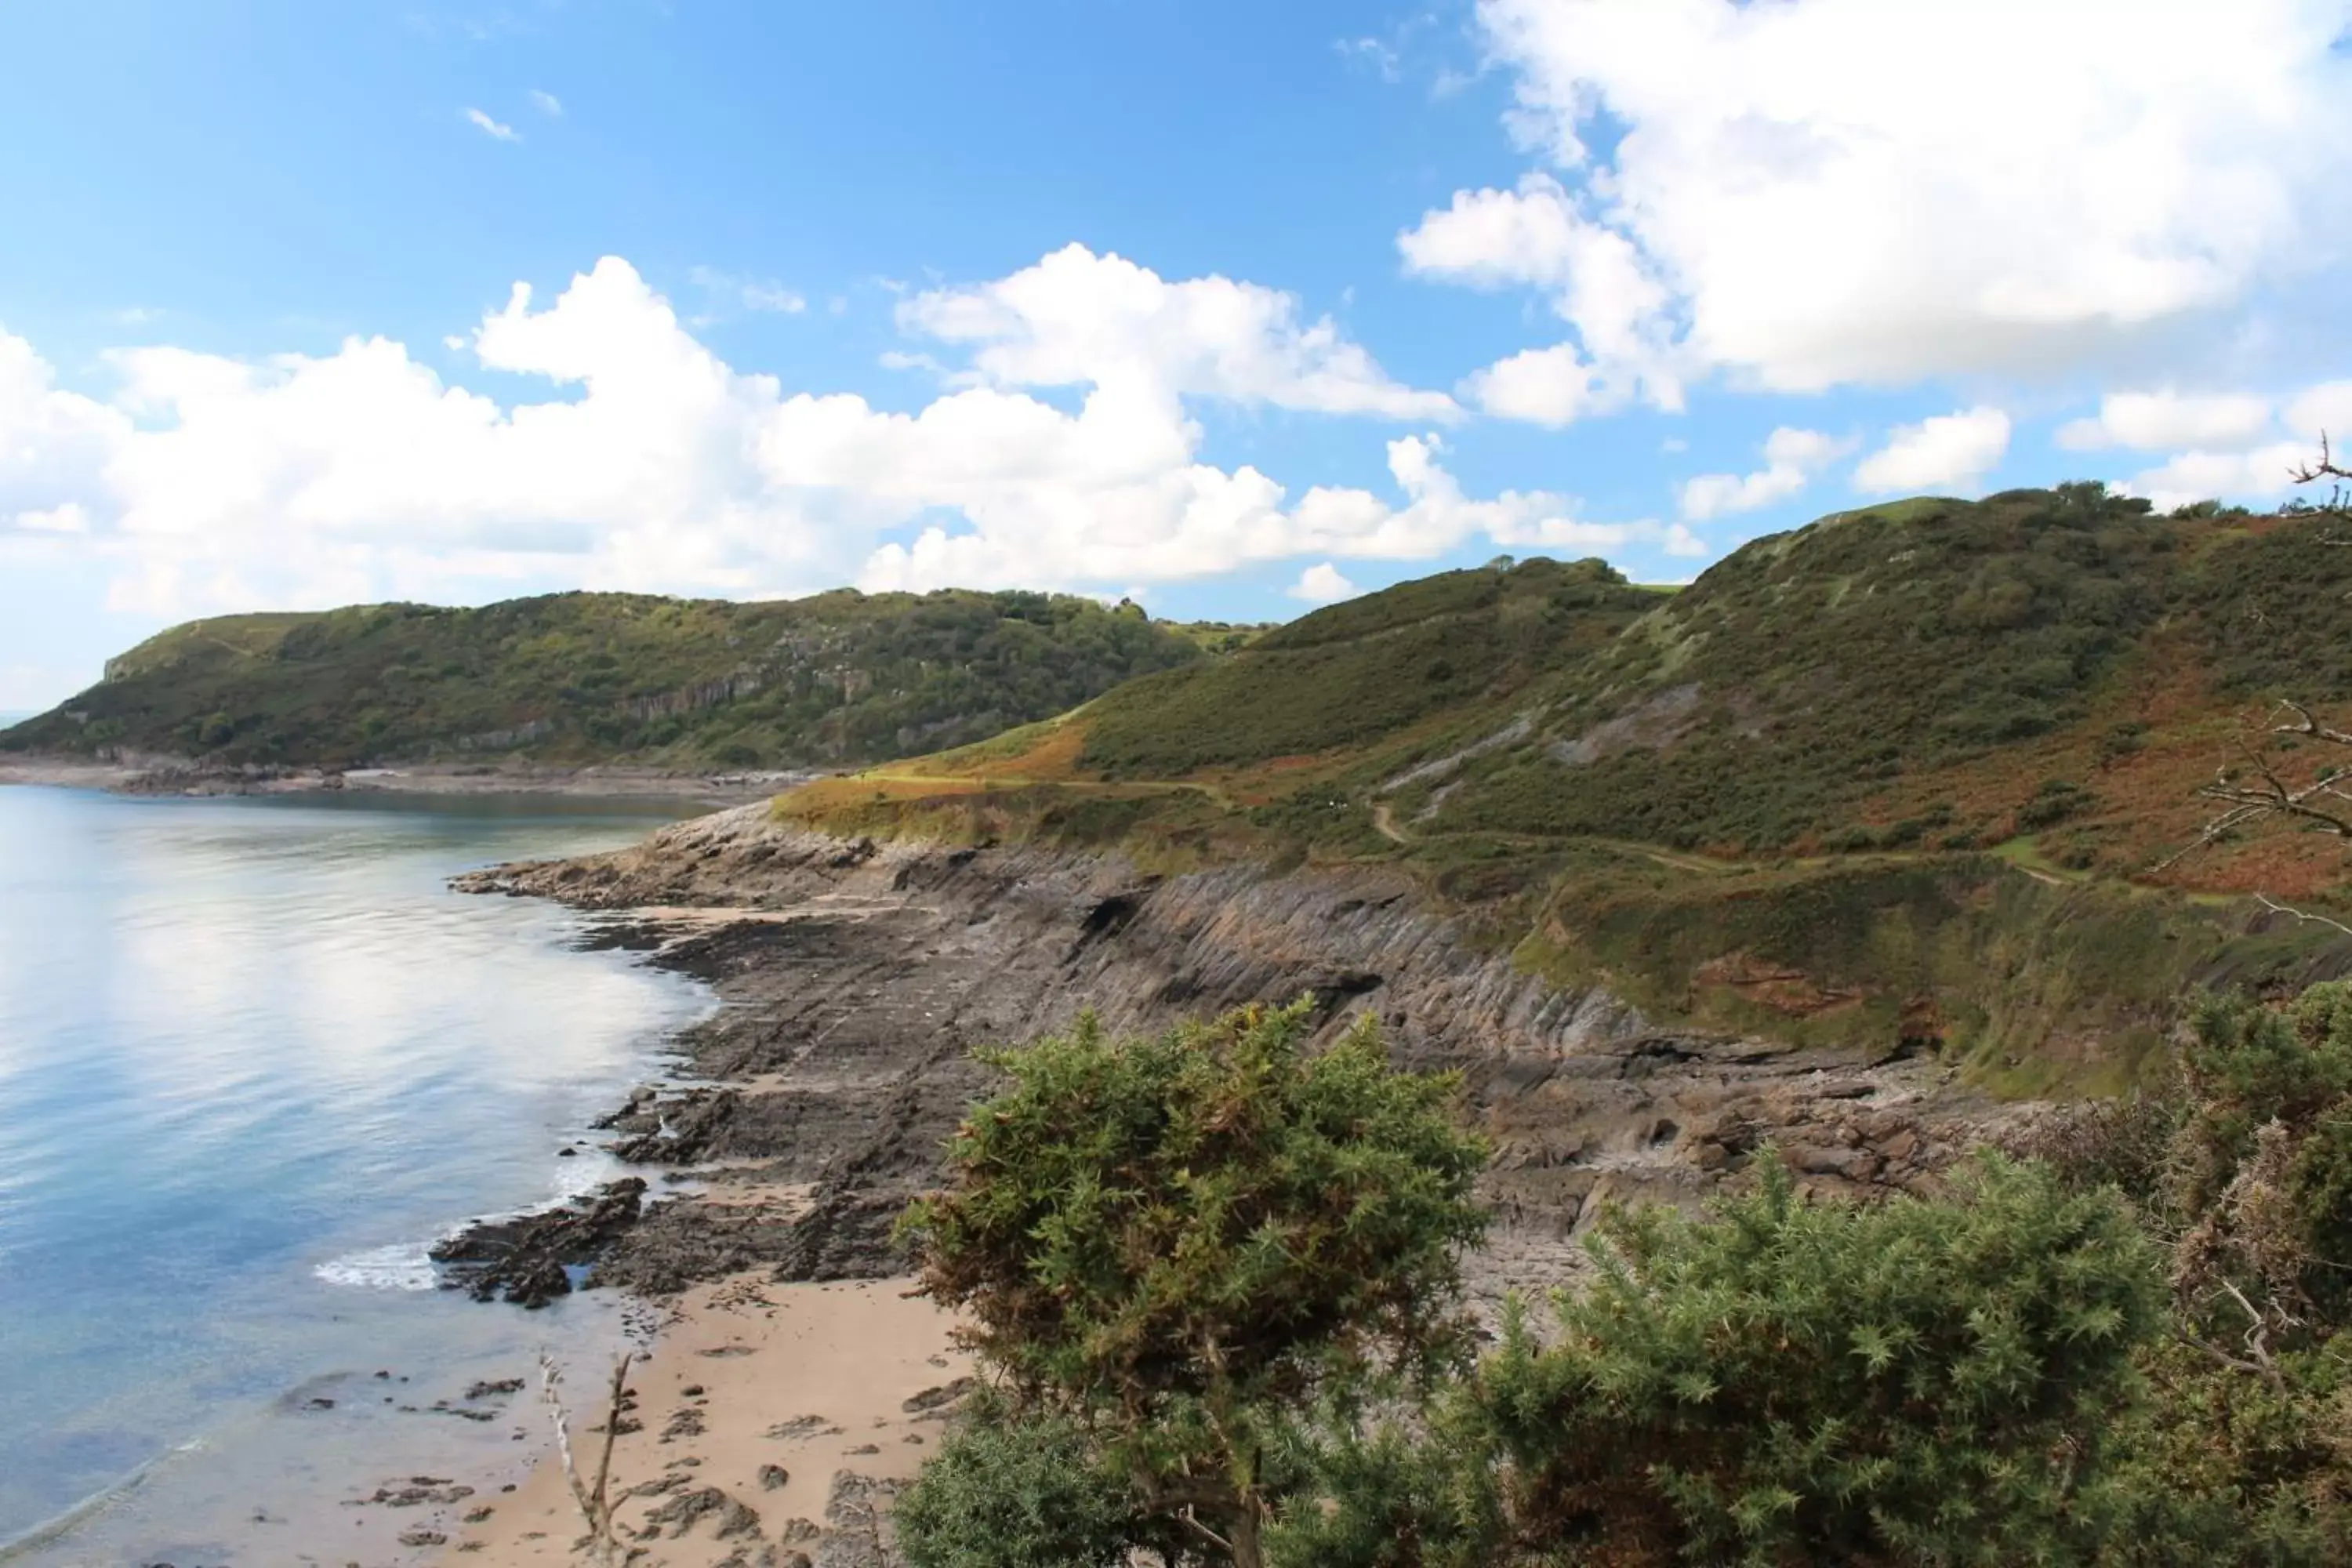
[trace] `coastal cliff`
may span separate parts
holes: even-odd
[[[1401,873],[1374,867],[1275,872],[1241,864],[1181,875],[1144,875],[1118,856],[833,837],[779,823],[763,806],[747,806],[671,826],[627,850],[582,859],[496,867],[458,879],[462,890],[546,897],[613,916],[599,939],[648,948],[656,962],[709,979],[725,1005],[681,1039],[698,1083],[637,1100],[611,1120],[620,1154],[636,1163],[699,1166],[699,1192],[647,1205],[643,1220],[611,1227],[598,1278],[659,1292],[761,1264],[787,1279],[874,1277],[896,1271],[887,1230],[905,1201],[929,1184],[962,1109],[988,1085],[972,1047],[1024,1040],[1093,1009],[1115,1030],[1139,1030],[1251,1002],[1315,995],[1329,1029],[1367,1011],[1377,1016],[1400,1062],[1463,1072],[1469,1110],[1497,1151],[1483,1188],[1497,1224],[1473,1271],[1481,1296],[1550,1282],[1576,1268],[1578,1229],[1604,1199],[1698,1201],[1769,1144],[1809,1183],[1837,1191],[1922,1185],[1963,1149],[2028,1112],[1963,1087],[1928,1058],[1662,1028],[1604,990],[1560,988],[1470,941]]]

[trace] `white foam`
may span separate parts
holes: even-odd
[[[313,1270],[314,1277],[331,1284],[363,1289],[416,1291],[434,1289],[440,1280],[425,1243],[403,1243],[352,1253],[318,1265]]]

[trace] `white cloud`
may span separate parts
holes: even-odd
[[[2284,423],[2291,431],[2308,441],[2315,441],[2325,435],[2343,447],[2352,444],[2352,381],[2337,381],[2314,386],[2290,401],[2284,411]]]
[[[957,384],[912,413],[884,412],[856,395],[796,391],[720,361],[625,261],[608,257],[544,305],[524,285],[458,342],[483,368],[546,386],[509,403],[452,383],[387,338],[351,338],[333,353],[239,360],[164,345],[117,351],[108,358],[120,384],[106,401],[63,389],[28,343],[0,331],[0,551],[13,562],[74,558],[111,563],[115,606],[163,616],[383,597],[475,598],[555,584],[740,595],[803,591],[852,579],[870,587],[1152,584],[1288,558],[1426,560],[1484,536],[1500,546],[1610,552],[1633,543],[1703,555],[1707,546],[1677,524],[1589,522],[1570,499],[1542,491],[1467,495],[1430,434],[1388,441],[1388,482],[1379,489],[1322,485],[1295,496],[1260,469],[1203,462],[1195,401],[1405,418],[1454,414],[1452,400],[1397,384],[1328,321],[1302,323],[1288,296],[1218,278],[1171,283],[1117,258],[1071,249],[995,284],[929,292],[906,302],[906,326],[967,363]],[[1080,388],[1075,412],[1032,394],[1033,384]]]
[[[805,311],[808,303],[802,294],[773,281],[742,278],[704,266],[696,266],[689,270],[689,279],[702,289],[731,304],[754,312],[798,314]]]
[[[1393,84],[1402,80],[1402,58],[1399,49],[1374,36],[1339,39],[1334,46],[1344,59],[1370,67],[1383,81]]]
[[[2292,439],[2246,450],[2224,451],[2197,450],[2176,455],[2163,464],[2137,475],[2118,488],[2131,494],[2146,497],[2161,510],[2208,499],[2254,500],[2284,499],[2296,488],[2292,474],[2316,455],[2313,444]]]
[[[2210,0],[1781,0],[1767,6],[1727,0],[1480,0],[1493,59],[1517,78],[1513,128],[1552,165],[1510,190],[1465,191],[1399,237],[1407,268],[1427,277],[1545,289],[1603,381],[1633,374],[1668,396],[1678,381],[1704,374],[1787,390],[2093,364],[2158,331],[2243,305],[2280,278],[2318,274],[2340,251],[2332,195],[2352,147],[2352,63],[2331,48],[2348,17],[2345,0],[2237,0],[2223,21]],[[1520,402],[1556,412],[1574,398]]]
[[[2009,416],[1999,408],[1979,407],[1899,427],[1890,432],[1886,445],[1857,466],[1853,479],[1858,489],[1874,493],[1915,492],[1969,487],[1998,464],[2006,452],[2012,429]]]
[[[131,434],[131,423],[123,412],[56,386],[52,369],[25,341],[0,331],[0,540],[14,532],[60,532],[38,519],[53,519],[85,502],[109,458]]]
[[[2103,399],[2098,416],[2068,423],[2056,433],[2056,445],[2070,450],[2098,450],[2117,447],[2149,451],[2188,446],[2239,449],[2257,443],[2273,431],[2273,411],[2269,399],[2245,395],[2188,395],[2168,391],[2110,394]]]
[[[1098,397],[1161,401],[1190,394],[1319,413],[1376,415],[1413,421],[1458,418],[1460,410],[1445,393],[1411,389],[1391,380],[1361,347],[1347,340],[1329,318],[1301,325],[1294,296],[1217,275],[1174,282],[1114,254],[1098,255],[1075,243],[1004,279],[988,284],[914,293],[898,307],[901,325],[943,342],[971,347],[975,371],[1002,387],[1093,385]]]
[[[1796,496],[1824,468],[1853,449],[1853,442],[1814,431],[1785,426],[1775,429],[1765,444],[1766,468],[1745,475],[1725,474],[1702,475],[1685,482],[1681,491],[1681,507],[1685,519],[1702,521],[1724,514],[1755,510]]]
[[[469,107],[463,110],[464,118],[485,133],[497,140],[508,142],[518,142],[521,139],[520,134],[511,125],[500,122],[480,109]]]
[[[1627,405],[1633,391],[1622,378],[1612,378],[1570,343],[1549,348],[1523,351],[1466,377],[1459,389],[1463,396],[1493,416],[1522,420],[1557,429],[1590,415],[1611,413]]]
[[[1314,487],[1287,507],[1283,488],[1252,467],[1227,472],[1191,461],[1188,435],[1097,393],[1077,418],[1072,461],[1100,475],[1085,494],[1048,493],[1043,506],[1001,505],[982,495],[961,505],[971,528],[927,527],[909,543],[887,543],[869,559],[861,580],[875,587],[926,587],[952,583],[988,585],[1091,579],[1159,581],[1207,574],[1231,566],[1309,553],[1405,561],[1430,559],[1482,536],[1498,544],[1582,552],[1617,550],[1636,542],[1659,543],[1671,553],[1707,553],[1706,546],[1678,525],[1591,522],[1578,518],[1571,500],[1550,492],[1504,491],[1491,500],[1470,499],[1439,460],[1444,447],[1434,436],[1407,436],[1388,442],[1388,468],[1402,504],[1355,487]],[[952,395],[925,412],[924,419],[947,405],[1002,395],[977,390]]]
[[[564,111],[562,103],[554,94],[537,89],[531,89],[528,95],[533,105],[542,113],[551,118],[561,118]]]
[[[1290,596],[1313,605],[1327,605],[1357,595],[1361,590],[1328,561],[1307,567],[1301,574],[1297,582],[1286,591]]]
[[[2165,509],[2197,500],[2276,501],[2305,489],[2293,476],[2316,459],[2322,437],[2338,440],[2352,428],[2352,380],[2314,385],[2283,401],[2275,426],[2266,418],[2257,428],[2219,418],[2152,421],[2142,440],[2117,440],[2113,444],[2145,448],[2182,446],[2161,464],[2133,476],[2122,488]],[[2248,397],[2249,405],[2259,402],[2267,416],[2271,403]]]

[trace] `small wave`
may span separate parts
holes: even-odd
[[[439,1284],[439,1275],[425,1243],[402,1243],[348,1254],[316,1266],[313,1276],[331,1284],[363,1289],[418,1291],[433,1289]]]
[[[0,1541],[0,1563],[14,1563],[56,1542],[129,1497],[172,1460],[204,1450],[208,1445],[203,1436],[178,1444],[47,1521],[14,1537]]]

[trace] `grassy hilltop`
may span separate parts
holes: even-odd
[[[755,767],[874,761],[966,742],[1073,706],[1130,677],[1198,662],[1249,628],[1177,626],[1078,597],[1026,593],[861,594],[848,589],[797,600],[744,604],[615,594],[562,594],[459,610],[401,604],[207,619],[172,628],[111,661],[104,681],[50,712],[0,732],[0,748],[89,753],[108,750],[173,753],[227,763],[353,764],[369,762],[520,755],[562,763],[625,758],[681,766]]]
[[[2231,895],[2258,890],[2326,904],[2345,879],[2341,840],[2293,832],[2253,837],[2173,860],[2210,815],[2195,794],[2281,697],[2328,708],[2352,701],[2352,551],[2319,547],[2322,521],[2195,509],[2168,517],[2089,484],[1966,501],[1923,499],[1840,515],[1743,547],[1678,594],[1633,586],[1600,562],[1530,561],[1415,581],[1308,616],[1232,654],[1131,680],[1071,713],[967,747],[811,785],[779,801],[781,813],[835,828],[1119,847],[1146,865],[1174,868],[1222,859],[1393,863],[1412,870],[1477,934],[1569,982],[1602,982],[1658,1015],[1780,1035],[1956,1047],[2014,1085],[2129,1073],[2186,984],[2245,976],[2287,984],[2336,966],[2317,929],[2255,919]]]

